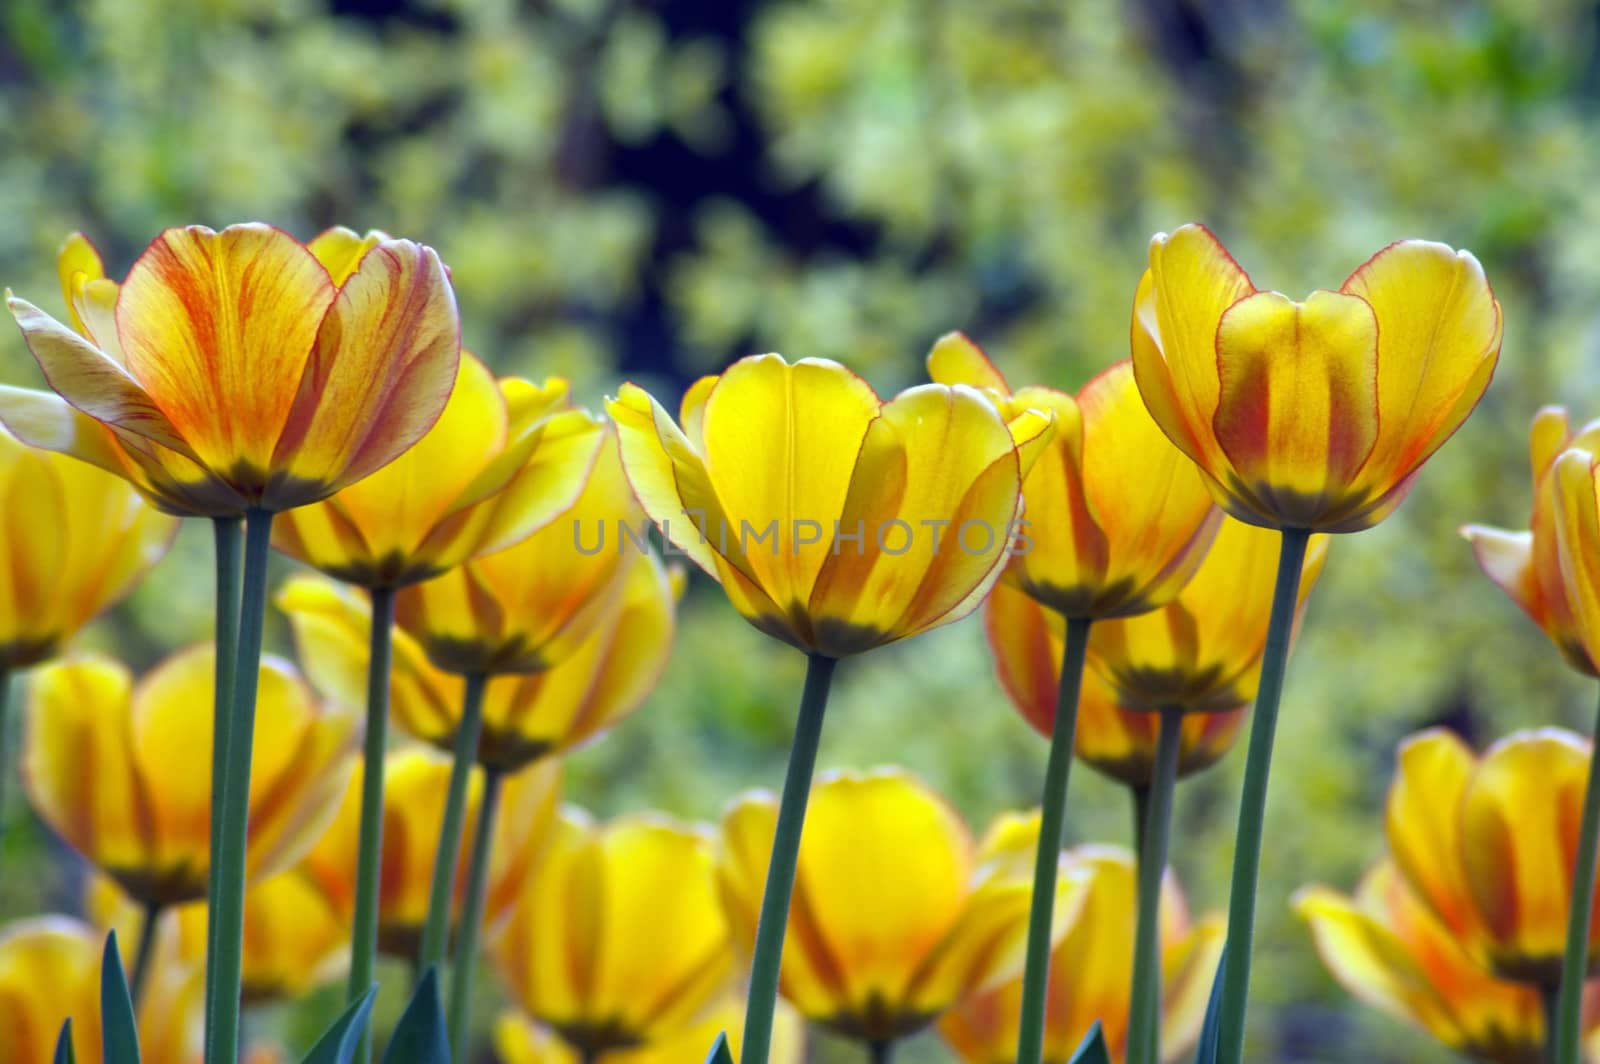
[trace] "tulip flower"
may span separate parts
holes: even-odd
[[[451,760],[423,746],[409,746],[390,753],[387,758],[378,944],[384,953],[396,958],[415,959],[428,912],[429,894]],[[560,761],[552,759],[508,778],[501,794],[505,815],[496,819],[485,906],[485,923],[492,927],[501,921],[539,860],[554,826],[562,776]],[[355,873],[361,808],[360,765],[332,822],[302,863],[300,869],[327,896],[346,927],[353,917],[356,893]],[[484,792],[481,772],[470,779],[464,815],[470,829],[476,830]],[[467,886],[467,861],[458,862],[453,880],[456,899],[464,898]]]
[[[1568,664],[1589,676],[1598,674],[1585,646],[1576,611],[1561,568],[1557,540],[1555,460],[1567,449],[1600,450],[1600,422],[1590,422],[1574,432],[1565,409],[1553,406],[1540,409],[1533,422],[1530,443],[1534,501],[1528,530],[1513,531],[1475,524],[1462,528],[1484,573],[1550,637]]]
[[[1366,873],[1352,898],[1320,885],[1305,888],[1295,896],[1295,910],[1309,925],[1319,954],[1333,977],[1350,993],[1373,1007],[1417,1026],[1467,1058],[1511,1064],[1545,1064],[1548,1034],[1538,989],[1497,977],[1452,932],[1448,923],[1423,901],[1392,860],[1381,860]],[[1583,1035],[1590,1046],[1586,1059],[1600,1059],[1600,1010],[1593,1007],[1600,984],[1590,983]]]
[[[142,904],[165,907],[205,898],[209,865],[209,734],[214,650],[205,644],[173,654],[136,683],[128,669],[103,655],[85,655],[44,666],[34,674],[30,687],[22,767],[24,790],[44,822]],[[261,662],[256,758],[251,779],[249,877],[255,881],[292,865],[306,852],[331,818],[348,779],[357,736],[355,716],[319,702],[289,662],[268,655]]]
[[[693,1025],[726,988],[732,973],[728,928],[717,897],[710,832],[654,815],[630,816],[600,826],[570,807],[561,813],[537,874],[524,879],[507,919],[491,934],[489,953],[513,1002],[527,1014],[553,1030],[586,1061],[604,1059],[616,1051],[659,1044]]]
[[[226,784],[249,779],[268,547],[274,514],[326,498],[385,466],[418,441],[439,417],[456,378],[461,343],[455,303],[445,269],[431,248],[381,235],[330,229],[307,245],[270,226],[246,223],[217,232],[201,226],[167,229],[141,254],[120,286],[106,277],[100,256],[81,235],[70,238],[57,264],[72,319],[70,328],[22,299],[7,298],[25,339],[55,394],[0,387],[0,417],[25,443],[65,452],[124,477],[157,506],[174,514],[212,517],[217,540],[217,656],[213,849],[218,873],[209,899],[219,927],[208,976],[207,1043],[212,1059],[237,1057],[237,1011],[249,787]],[[240,586],[239,518],[248,519]]]
[[[1132,852],[1108,846],[1087,845],[1066,852],[1066,867],[1081,880],[1081,899],[1054,948],[1046,1011],[1043,1057],[1050,1062],[1067,1062],[1094,1022],[1100,1021],[1113,1060],[1126,1061],[1126,1045],[1131,1025],[1129,989],[1133,955],[1127,946],[1135,931],[1135,864]],[[1170,873],[1163,881],[1160,936],[1164,994],[1159,1004],[1164,1060],[1187,1059],[1199,1036],[1224,934],[1220,916],[1191,920],[1182,891]],[[1022,981],[1015,980],[965,996],[938,1024],[941,1035],[965,1064],[1010,1064],[1016,1057]],[[1013,819],[1006,829],[1038,833],[1038,816]]]
[[[958,619],[976,607],[998,577],[1011,549],[1020,512],[1022,481],[1053,433],[1053,414],[1028,408],[1009,421],[980,393],[966,386],[924,385],[884,401],[861,379],[832,361],[751,356],[691,386],[680,407],[681,428],[658,402],[629,382],[607,406],[618,427],[624,464],[640,502],[666,538],[721,584],[734,607],[758,629],[805,652],[809,659],[765,906],[767,914],[752,961],[744,1064],[767,1064],[771,1020],[797,849],[834,662]]]
[[[676,1064],[695,1059],[723,1032],[728,1032],[731,1050],[737,1055],[741,1042],[744,1001],[730,993],[710,1006],[701,1020],[656,1042],[629,1049],[621,1049],[596,1057],[593,1064]],[[584,1064],[584,1060],[555,1033],[516,1013],[505,1013],[496,1022],[494,1039],[497,1055],[504,1064]],[[777,1064],[805,1064],[805,1023],[794,1009],[781,1005],[775,1019],[773,1059]]]
[[[1130,336],[1136,379],[1149,411],[1161,428],[1199,467],[1218,504],[1241,521],[1281,531],[1281,554],[1241,802],[1230,905],[1228,958],[1219,1004],[1218,1061],[1237,1064],[1240,1060],[1267,782],[1298,581],[1310,532],[1356,532],[1382,521],[1401,503],[1421,466],[1465,420],[1487,387],[1499,355],[1503,322],[1500,308],[1475,257],[1435,243],[1407,239],[1387,246],[1352,273],[1337,292],[1319,289],[1302,302],[1258,289],[1208,229],[1194,224],[1151,239],[1149,268],[1138,285]]]
[[[781,992],[807,1018],[864,1043],[883,1061],[894,1042],[930,1024],[962,996],[1021,973],[1030,906],[1032,847],[980,853],[961,818],[935,793],[903,770],[884,769],[868,773],[828,773],[816,783],[800,852],[796,902],[789,914],[789,942],[780,971]],[[752,949],[778,810],[775,797],[755,791],[737,800],[724,817],[718,874],[733,933],[744,950]],[[1075,883],[1063,879],[1059,887],[1065,897]]]
[[[984,390],[1007,417],[1029,406],[1054,412],[1057,429],[1052,441],[1023,484],[1028,549],[1013,556],[1004,579],[1065,619],[1055,700],[1045,734],[1053,737],[1043,805],[1046,823],[1037,854],[1039,876],[1051,874],[1064,839],[1066,793],[1082,698],[1084,652],[1092,621],[1145,613],[1170,601],[1193,575],[1222,520],[1198,471],[1153,422],[1138,392],[1131,363],[1120,361],[1091,381],[1076,398],[1054,389],[1033,386],[1014,392],[981,350],[963,335],[951,333],[936,344],[927,362],[931,377],[944,383],[965,383]],[[1040,910],[1033,921],[1039,932],[1030,944],[1019,1060],[1038,1061],[1050,952],[1042,930],[1050,924],[1050,913]],[[1052,893],[1049,881],[1041,881],[1035,897],[1048,900]]]
[[[1001,583],[988,598],[984,611],[985,629],[1002,688],[1027,722],[1048,738],[1054,725],[1065,621],[1017,589]],[[1117,689],[1095,668],[1084,671],[1075,747],[1076,756],[1099,772],[1132,788],[1150,788],[1155,772],[1160,715],[1122,702]],[[1179,779],[1203,770],[1220,760],[1231,748],[1243,723],[1247,698],[1232,708],[1183,713],[1176,774]]]
[[[102,1064],[101,975],[104,942],[96,932],[78,920],[54,916],[17,921],[0,929],[0,1060],[22,1064],[51,1061],[64,1022],[72,1019],[75,1060],[81,1064]],[[146,1064],[197,1064],[202,1055],[203,981],[199,969],[171,966],[155,971],[137,1009],[141,1060]]]

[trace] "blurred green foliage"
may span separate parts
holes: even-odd
[[[1480,743],[1538,722],[1584,726],[1593,693],[1476,570],[1455,529],[1470,519],[1520,526],[1527,514],[1526,425],[1539,404],[1565,402],[1580,421],[1600,410],[1600,40],[1598,7],[1574,0],[1161,2],[1154,0],[835,0],[710,4],[679,0],[444,0],[330,5],[306,0],[7,0],[0,21],[0,281],[56,310],[53,252],[70,229],[89,232],[117,274],[163,225],[263,218],[307,236],[329,223],[379,227],[436,244],[454,269],[469,345],[506,373],[568,375],[592,405],[626,373],[666,394],[748,349],[842,358],[886,390],[916,381],[930,340],[958,326],[986,345],[1013,379],[1073,388],[1127,351],[1128,312],[1150,233],[1194,219],[1210,223],[1264,288],[1332,287],[1380,245],[1405,235],[1434,237],[1478,252],[1503,303],[1508,327],[1500,374],[1477,415],[1428,467],[1409,503],[1383,527],[1336,543],[1291,669],[1272,792],[1249,1055],[1254,1061],[1443,1061],[1428,1040],[1348,1000],[1323,972],[1285,900],[1309,879],[1347,887],[1382,847],[1380,808],[1397,738],[1440,721]],[[799,656],[754,633],[702,579],[686,601],[676,660],[650,706],[571,763],[571,798],[607,814],[651,805],[710,819],[739,788],[777,785],[802,669]],[[945,790],[979,829],[995,813],[1036,799],[1046,750],[1002,699],[972,621],[845,665],[824,740],[823,765],[905,764]],[[84,637],[142,664],[209,631],[209,536],[194,527],[132,603]],[[1242,753],[1180,790],[1174,857],[1197,909],[1223,906]],[[22,809],[12,810],[0,915],[71,905],[72,861],[19,861],[50,846]],[[1074,838],[1126,841],[1129,813],[1116,787],[1078,771],[1069,826]],[[0,343],[0,377],[35,384],[37,373],[15,334]],[[933,1038],[906,1047],[903,1064],[949,1060]],[[258,1022],[305,1036],[308,1026],[276,1011]],[[819,1038],[815,1061],[857,1059]]]

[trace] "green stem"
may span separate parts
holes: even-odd
[[[879,1041],[872,1042],[869,1047],[871,1064],[891,1064],[895,1042],[891,1038]]]
[[[1302,570],[1310,533],[1304,530],[1284,529],[1253,719],[1241,799],[1233,864],[1222,991],[1220,995],[1217,1064],[1242,1063],[1255,907],[1269,771]]]
[[[458,939],[454,956],[448,1028],[452,1035],[453,1060],[466,1062],[472,1018],[473,993],[478,962],[479,941],[485,906],[492,852],[493,834],[502,780],[501,771],[485,766],[483,794],[473,848],[463,913],[457,932]]]
[[[1127,1064],[1160,1064],[1161,972],[1160,911],[1162,882],[1166,864],[1174,793],[1181,745],[1183,714],[1180,707],[1162,708],[1155,763],[1138,860],[1138,911],[1131,995]]]
[[[130,995],[136,1009],[143,1002],[143,992],[148,980],[158,936],[158,925],[163,909],[161,903],[149,903],[144,909],[142,930],[131,978]]]
[[[1551,1034],[1558,1026],[1561,1007],[1560,1000],[1561,994],[1558,988],[1547,986],[1540,988],[1540,994],[1546,1035],[1542,1058],[1548,1064],[1556,1064],[1559,1052],[1557,1041]]]
[[[1597,850],[1600,846],[1600,710],[1597,711],[1591,742],[1591,757],[1574,871],[1568,932],[1563,961],[1556,1022],[1547,1036],[1556,1049],[1555,1060],[1562,1064],[1578,1064],[1580,1057],[1580,1036],[1582,1001],[1588,966],[1588,951],[1596,873]]]
[[[747,1001],[742,1064],[767,1064],[778,988],[780,965],[804,821],[830,686],[837,659],[811,654],[806,677],[778,815],[754,949]]]
[[[431,884],[429,906],[419,955],[418,970],[425,972],[429,967],[442,962],[447,948],[453,902],[455,875],[459,854],[469,780],[476,761],[480,738],[484,693],[488,678],[483,674],[469,674],[466,679],[462,718],[458,730],[444,816]]]
[[[229,711],[239,633],[243,520],[237,517],[213,518],[215,569],[215,645],[211,808],[209,854],[219,854],[221,847],[222,770],[226,763],[231,715]],[[205,1044],[209,1045],[213,1027],[214,964],[216,923],[209,916],[217,911],[219,877],[213,872],[208,878],[208,958],[205,981]]]
[[[1146,785],[1135,785],[1129,784],[1129,792],[1132,800],[1134,829],[1133,833],[1135,854],[1143,853],[1150,796],[1150,787]]]
[[[253,509],[246,516],[243,587],[240,602],[237,655],[234,668],[221,793],[221,829],[211,871],[216,880],[216,906],[210,911],[213,978],[210,992],[212,1025],[206,1058],[207,1064],[234,1064],[238,1057],[241,998],[244,897],[246,884],[249,802],[256,705],[264,625],[268,561],[273,512]]]
[[[370,590],[371,614],[367,687],[367,709],[364,738],[362,790],[352,942],[351,966],[346,1000],[354,1002],[366,993],[374,980],[377,946],[383,827],[383,810],[395,592],[392,588],[374,588]],[[366,1064],[372,1054],[370,1029],[363,1031],[353,1061]]]
[[[1054,904],[1060,852],[1064,843],[1065,811],[1070,770],[1074,753],[1079,697],[1091,625],[1090,617],[1068,617],[1053,730],[1047,766],[1029,921],[1017,1058],[1017,1064],[1041,1064],[1049,975]]]

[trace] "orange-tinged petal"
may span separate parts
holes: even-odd
[[[1396,864],[1418,894],[1453,933],[1470,942],[1478,937],[1480,924],[1465,877],[1460,821],[1461,801],[1478,758],[1455,734],[1443,729],[1431,729],[1408,738],[1398,749],[1396,772],[1387,797],[1385,815],[1388,846]]]
[[[859,545],[838,540],[817,579],[807,613],[816,631],[816,648],[835,657],[855,653],[964,617],[991,588],[1007,556],[1019,507],[1020,470],[1011,433],[990,402],[966,386],[927,385],[907,390],[886,403],[866,434],[839,521],[841,533],[862,533]]]
[[[830,556],[831,522],[845,507],[857,454],[879,408],[878,398],[864,381],[836,363],[809,359],[790,364],[775,354],[741,359],[721,375],[705,400],[703,415],[704,455],[707,474],[741,544],[747,525],[758,535],[775,524],[776,538],[743,546],[744,567],[780,609],[793,618],[803,618],[820,573]]]
[[[1509,978],[1555,980],[1559,975],[1569,917],[1572,875],[1589,758],[1588,743],[1573,734],[1555,728],[1509,735],[1487,751],[1464,786],[1460,808],[1461,849],[1467,886],[1491,937],[1487,948],[1495,969]],[[1590,934],[1591,950],[1600,939],[1600,927]]]
[[[349,928],[313,879],[293,869],[267,878],[250,887],[245,895],[242,983],[245,1002],[254,1004],[297,999],[340,977],[348,966]],[[207,951],[207,908],[197,903],[179,907],[175,912],[181,957],[190,964],[204,965]]]
[[[349,279],[340,287],[314,339],[292,402],[283,416],[281,436],[271,454],[277,481],[267,495],[283,509],[322,497],[383,467],[417,442],[442,414],[456,377],[460,350],[460,329],[453,292],[436,251],[406,240],[383,240],[366,253]]]
[[[1276,293],[1260,293],[1241,300],[1224,314],[1216,335],[1216,360],[1221,390],[1213,424],[1217,440],[1236,472],[1238,481],[1224,486],[1259,500],[1259,509],[1217,500],[1242,520],[1266,524],[1260,513],[1278,514],[1282,523],[1314,528],[1328,506],[1341,498],[1373,450],[1380,430],[1377,397],[1378,321],[1370,305],[1355,296],[1319,291],[1300,304]]]
[[[1516,532],[1480,525],[1467,525],[1460,530],[1471,545],[1475,558],[1487,577],[1542,627],[1546,624],[1547,615],[1533,565],[1533,533],[1529,531]]]
[[[164,231],[136,261],[122,287],[117,308],[118,333],[130,372],[205,468],[259,488],[273,468],[273,459],[319,327],[337,292],[313,254],[285,233],[257,223],[214,231],[199,226]]]
[[[1591,662],[1600,661],[1600,496],[1596,479],[1597,463],[1591,451],[1568,450],[1557,459],[1553,469],[1553,509],[1559,564],[1565,590],[1577,622],[1577,633]]]
[[[1487,387],[1498,358],[1503,326],[1501,311],[1479,262],[1472,254],[1430,241],[1404,240],[1384,248],[1348,277],[1340,291],[1359,297],[1371,306],[1377,321],[1377,393],[1379,437],[1362,479],[1389,486],[1408,476],[1461,425]]]

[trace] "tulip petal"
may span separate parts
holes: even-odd
[[[1585,450],[1568,450],[1557,459],[1553,471],[1554,510],[1558,556],[1564,587],[1577,620],[1578,633],[1590,661],[1600,661],[1600,494],[1597,490],[1597,462],[1594,455]]]
[[[1470,940],[1479,927],[1463,869],[1459,814],[1465,789],[1477,762],[1472,750],[1454,733],[1435,728],[1408,738],[1398,749],[1396,772],[1387,797],[1385,813],[1388,845],[1395,862],[1420,896],[1452,931]]]
[[[307,250],[283,232],[258,224],[233,226],[219,233],[200,227],[165,230],[136,261],[124,282],[117,309],[118,336],[132,373],[202,464],[214,472],[256,481],[267,473],[318,327],[336,293],[323,268]]]
[[[1161,1043],[1163,1053],[1168,1059],[1191,1054],[1200,1039],[1214,981],[1225,943],[1226,923],[1222,916],[1213,916],[1199,921],[1195,926],[1169,938],[1163,934]]]
[[[1471,545],[1476,561],[1487,577],[1542,627],[1546,622],[1543,600],[1533,566],[1533,533],[1529,531],[1516,532],[1480,525],[1467,525],[1460,530]]]
[[[418,441],[441,416],[456,378],[460,348],[460,331],[454,297],[442,264],[434,250],[403,239],[382,242],[368,252],[338,293],[318,331],[272,459],[286,467],[284,476],[303,487],[284,489],[288,505],[313,485],[328,485],[319,495],[350,484],[386,465]]]
[[[367,253],[379,244],[388,240],[387,235],[379,231],[370,231],[364,235],[342,226],[336,226],[325,230],[308,243],[307,247],[327,271],[333,284],[342,287],[356,270]]]
[[[1368,475],[1388,484],[1411,473],[1461,425],[1488,385],[1498,357],[1503,326],[1502,315],[1479,262],[1472,254],[1429,241],[1407,240],[1387,246],[1349,276],[1340,291],[1362,298],[1371,306],[1377,321],[1377,392],[1380,438],[1370,460]]]
[[[949,385],[965,384],[1003,398],[1011,395],[1011,390],[1002,374],[979,345],[961,332],[950,332],[936,341],[927,358],[927,367],[930,379],[937,383]]]
[[[1237,487],[1263,501],[1266,510],[1311,527],[1330,503],[1341,498],[1373,450],[1378,437],[1378,322],[1370,306],[1355,296],[1316,291],[1301,305],[1277,293],[1260,293],[1239,301],[1223,315],[1216,334],[1216,361],[1221,390],[1213,423],[1217,440],[1242,482]]]

